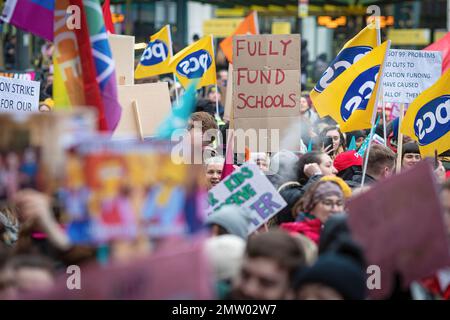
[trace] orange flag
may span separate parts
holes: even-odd
[[[221,41],[220,46],[226,57],[229,62],[232,63],[232,52],[233,54],[232,43],[233,43],[232,38],[235,35],[244,35],[249,34],[254,35],[259,34],[258,19],[257,13],[258,12],[254,11],[246,17],[239,25],[233,34]]]

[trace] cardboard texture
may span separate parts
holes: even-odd
[[[370,296],[376,299],[388,298],[393,288],[396,273],[400,275],[404,289],[413,281],[422,279],[431,275],[437,270],[446,266],[450,263],[448,239],[446,235],[442,209],[439,200],[437,188],[431,167],[427,162],[421,162],[412,169],[377,184],[368,191],[352,199],[348,204],[348,223],[354,237],[363,247],[368,265],[376,265],[380,267],[381,273],[381,288],[376,290],[369,290]]]
[[[134,85],[135,53],[134,49],[135,41],[135,36],[115,35],[109,34],[108,37],[110,46],[112,51],[112,55],[115,62],[116,72],[116,79],[118,84],[130,85]],[[124,82],[121,79],[121,77],[125,77]]]
[[[300,50],[300,35],[252,35],[250,36],[237,36],[233,38],[233,59],[234,63],[232,72],[233,86],[232,96],[233,118],[231,128],[238,129],[254,129],[259,137],[256,145],[267,146],[261,150],[250,149],[254,152],[279,152],[279,143],[272,143],[272,139],[279,139],[295,121],[299,121],[300,109],[300,75],[301,71]],[[270,137],[270,129],[279,129],[279,137]],[[262,129],[269,129],[268,136],[264,136],[264,132],[258,132]],[[300,140],[294,148],[300,148]]]
[[[140,137],[140,131],[133,106],[133,101],[136,101],[137,109],[139,113],[142,126],[143,137],[148,137],[154,135],[156,128],[171,112],[171,104],[168,85],[167,81],[154,83],[133,85],[118,86],[118,91],[119,101],[122,107],[122,116],[117,128],[112,137],[125,136]]]

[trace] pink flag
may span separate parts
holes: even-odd
[[[225,163],[222,171],[221,180],[222,180],[232,173],[234,170],[234,165],[233,167],[234,159],[234,130],[229,130],[228,132],[229,134],[227,142],[227,146],[225,159]]]
[[[450,68],[450,32],[448,32],[443,38],[433,43],[427,47],[422,50],[433,51],[441,51],[442,53],[442,57],[443,61],[442,66],[442,73],[443,73],[448,69]]]

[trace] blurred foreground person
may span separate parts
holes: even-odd
[[[296,299],[303,300],[363,300],[366,296],[366,275],[363,267],[351,259],[345,256],[333,253],[322,254],[317,261],[312,267],[300,268],[294,280],[294,289]]]
[[[279,300],[287,299],[295,270],[300,267],[305,265],[305,254],[302,249],[298,244],[296,240],[283,231],[278,230],[254,235],[249,239],[240,273],[235,280],[233,285],[232,298],[237,299]]]

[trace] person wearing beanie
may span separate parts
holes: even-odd
[[[422,159],[419,148],[418,144],[415,142],[409,142],[405,144],[404,143],[402,150],[402,156],[401,160],[402,170],[404,170],[412,167],[419,163]]]
[[[338,183],[334,181],[321,180],[311,186],[293,208],[293,212],[298,214],[296,222],[281,224],[281,228],[292,233],[301,233],[313,241],[318,245],[323,225],[329,218],[332,215],[343,211],[345,198],[344,192]]]
[[[226,234],[232,234],[246,240],[248,236],[248,231],[251,219],[250,211],[246,208],[240,207],[236,205],[226,205],[221,208],[207,217],[205,224],[210,227],[213,235],[216,236]]]
[[[362,174],[363,158],[359,156],[357,152],[353,150],[351,150],[338,154],[335,159],[333,164],[337,171],[338,171],[337,176],[341,178],[346,181],[351,181],[356,174]]]
[[[334,253],[327,253],[319,256],[317,261],[312,267],[300,268],[294,279],[293,287],[296,299],[301,300],[362,300],[366,298],[366,276],[364,268],[360,264],[345,256]]]

